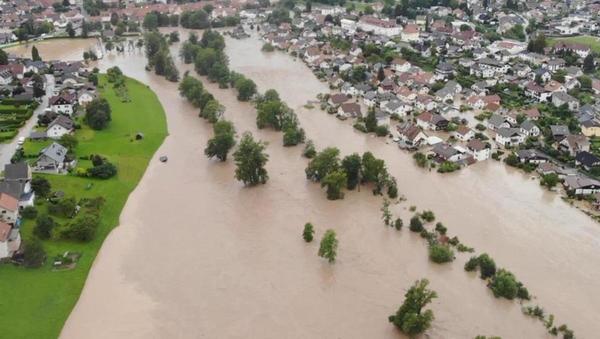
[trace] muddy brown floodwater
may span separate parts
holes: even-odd
[[[348,192],[344,201],[328,201],[319,186],[304,179],[305,160],[300,155],[302,147],[282,148],[280,133],[256,129],[255,112],[250,104],[237,102],[234,92],[205,85],[226,107],[226,117],[234,122],[239,135],[246,130],[269,143],[268,184],[248,189],[233,179],[234,164],[208,160],[202,152],[212,127],[197,117],[198,111],[178,96],[177,85],[144,71],[145,59],[140,51],[122,55],[110,54],[98,64],[103,69],[117,65],[128,75],[148,84],[157,94],[166,111],[170,133],[121,213],[120,225],[106,239],[90,273],[80,299],[64,327],[60,338],[399,338],[404,337],[386,321],[402,301],[404,292],[415,280],[426,277],[440,296],[432,304],[436,319],[430,332],[431,338],[471,338],[478,334],[497,335],[506,338],[548,338],[541,324],[522,315],[518,303],[495,299],[479,278],[462,270],[468,255],[460,254],[453,264],[435,265],[428,262],[425,241],[405,229],[400,232],[384,227],[380,219],[381,200],[365,188],[361,193]],[[319,148],[336,145],[344,153],[369,151],[385,159],[407,201],[394,206],[394,211],[408,221],[410,205],[433,210],[450,231],[467,244],[492,255],[499,266],[512,270],[546,309],[574,329],[579,338],[593,338],[600,330],[598,315],[600,296],[595,292],[600,276],[600,227],[556,196],[541,189],[535,181],[490,160],[449,176],[416,169],[410,156],[382,140],[355,132],[351,127],[316,109],[308,111],[301,106],[326,89],[302,63],[282,53],[262,54],[260,41],[254,38],[245,40],[226,39],[231,68],[254,79],[261,91],[274,87],[297,112],[305,130]],[[340,243],[337,262],[331,265],[317,257],[318,240],[327,228],[336,229]],[[301,238],[302,225],[309,220],[316,226],[316,241],[307,245]],[[163,165],[157,158],[168,154],[169,162]],[[180,70],[191,69],[177,61]]]
[[[83,52],[90,50],[94,50],[97,44],[97,40],[92,38],[88,39],[52,39],[41,41],[34,41],[6,49],[6,51],[16,56],[22,57],[31,58],[31,49],[35,46],[38,50],[40,57],[44,60],[52,60],[75,61],[83,59]]]

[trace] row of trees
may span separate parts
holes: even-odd
[[[300,126],[297,116],[293,110],[287,106],[287,104],[281,100],[277,91],[270,89],[256,99],[256,105],[257,113],[256,122],[259,129],[268,127],[284,133],[283,138],[283,142],[284,146],[294,146],[305,141],[305,132]]]
[[[208,30],[203,33],[201,40],[194,34],[190,35],[189,39],[184,43],[180,51],[181,58],[187,63],[194,62],[196,71],[201,75],[206,75],[210,81],[217,82],[221,88],[232,87],[238,92],[237,98],[241,101],[248,101],[256,97],[255,101],[257,112],[257,127],[262,128],[269,127],[284,132],[283,139],[284,146],[292,146],[305,142],[305,132],[300,126],[295,112],[286,105],[280,98],[278,93],[274,90],[268,90],[263,96],[257,95],[257,87],[254,82],[243,75],[229,70],[227,57],[224,52],[225,44],[223,36],[219,32]]]
[[[186,74],[180,84],[179,89],[180,95],[184,97],[194,105],[201,109],[200,116],[206,118],[209,122],[214,123],[213,130],[214,134],[212,138],[208,140],[204,153],[210,158],[215,157],[221,161],[226,161],[228,153],[236,145],[235,136],[235,129],[232,123],[226,120],[220,119],[222,114],[215,114],[215,106],[219,106],[218,110],[222,113],[222,109],[219,104],[210,93],[205,90],[202,83],[188,74]],[[233,154],[234,159],[236,166],[235,176],[237,180],[242,181],[245,185],[250,186],[266,183],[269,177],[265,166],[268,160],[268,156],[265,151],[267,145],[263,142],[255,140],[251,133],[244,133],[239,143],[238,148]]]
[[[144,38],[146,50],[146,55],[148,59],[148,69],[153,69],[157,75],[165,76],[170,81],[175,82],[179,80],[179,73],[170,54],[167,40],[163,35],[156,31],[150,31],[145,33]]]
[[[393,199],[398,196],[396,180],[388,173],[384,160],[378,159],[370,152],[366,152],[361,156],[356,153],[352,154],[340,159],[340,150],[334,147],[328,147],[314,156],[309,163],[305,171],[307,179],[321,183],[321,186],[327,188],[327,198],[333,200],[342,199],[344,195],[342,191],[345,188],[349,190],[355,189],[358,185],[371,183],[375,186],[373,192],[375,194],[382,194],[386,190],[389,197]]]

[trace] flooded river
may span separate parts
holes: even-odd
[[[226,108],[226,117],[234,122],[239,134],[247,130],[268,143],[270,181],[266,185],[247,189],[233,179],[234,166],[231,160],[224,164],[207,159],[202,153],[212,128],[198,117],[198,111],[178,96],[177,85],[144,71],[145,59],[139,52],[122,55],[110,54],[98,65],[103,69],[117,65],[128,75],[147,83],[158,95],[166,111],[170,133],[122,212],[121,225],[108,236],[93,266],[80,299],[63,330],[61,338],[402,338],[386,318],[402,303],[404,291],[417,279],[428,278],[439,296],[432,304],[436,319],[430,332],[432,338],[472,338],[477,334],[516,338],[548,338],[541,324],[522,315],[518,303],[495,299],[479,278],[462,270],[468,255],[460,254],[452,265],[432,265],[428,261],[425,241],[405,229],[400,232],[385,228],[380,220],[381,200],[367,191],[347,193],[344,201],[328,201],[319,186],[304,179],[305,160],[300,155],[302,147],[282,148],[280,133],[256,129],[255,112],[250,104],[237,102],[234,92],[207,86]],[[301,108],[306,102],[327,89],[303,64],[282,53],[263,54],[258,39],[236,40],[226,39],[231,68],[252,78],[262,91],[273,87],[297,111],[303,127],[319,148],[336,145],[343,153],[371,151],[386,161],[407,201],[393,207],[407,224],[410,205],[433,210],[441,221],[466,244],[491,254],[499,266],[511,269],[543,306],[583,338],[594,338],[600,330],[597,313],[600,303],[596,288],[600,279],[600,226],[553,194],[542,190],[536,181],[490,160],[449,176],[426,172],[415,167],[409,155],[380,139],[363,135],[323,112]],[[331,265],[317,257],[318,241],[306,245],[301,238],[302,225],[309,220],[315,225],[317,241],[328,227],[336,230],[340,243],[337,262]],[[170,161],[164,165],[156,159],[165,153]],[[191,68],[177,62],[181,70]]]

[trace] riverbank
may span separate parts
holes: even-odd
[[[546,338],[547,334],[537,321],[524,317],[518,304],[496,299],[476,276],[464,273],[462,266],[468,255],[461,255],[453,264],[442,266],[429,263],[426,247],[418,235],[384,227],[380,219],[381,200],[366,190],[360,193],[350,192],[342,202],[327,201],[320,186],[305,179],[306,160],[300,156],[301,148],[281,148],[281,133],[256,129],[255,112],[250,104],[237,102],[232,90],[221,90],[213,85],[207,86],[226,107],[226,118],[234,121],[238,134],[248,130],[269,143],[269,184],[247,190],[233,178],[234,164],[211,161],[202,153],[207,140],[212,134],[211,126],[198,118],[198,111],[178,96],[177,86],[144,70],[146,61],[142,51],[134,51],[123,54],[110,53],[97,65],[103,70],[115,66],[154,89],[165,109],[171,134],[157,153],[170,155],[168,164],[151,162],[141,183],[131,194],[119,220],[120,226],[112,231],[100,250],[80,298],[62,332],[61,338],[118,338],[207,337],[230,338],[245,336],[268,338],[294,337],[397,338],[401,336],[387,320],[402,300],[403,292],[417,279],[427,277],[440,297],[433,302],[436,318],[430,336],[468,338],[481,334],[515,337]],[[408,223],[410,205],[435,211],[437,217],[466,244],[491,254],[498,264],[513,271],[545,308],[571,327],[581,337],[592,337],[599,329],[594,321],[595,308],[600,302],[593,291],[600,276],[596,268],[600,263],[599,231],[597,225],[520,172],[493,162],[478,165],[471,170],[444,176],[415,168],[412,158],[381,139],[364,135],[318,109],[304,109],[304,104],[326,89],[301,62],[281,53],[261,53],[261,41],[227,39],[227,51],[233,68],[256,81],[261,91],[273,87],[295,109],[307,134],[319,147],[338,146],[343,153],[371,151],[388,162],[390,173],[397,177],[400,193],[409,199],[391,209]],[[336,229],[340,242],[338,261],[332,266],[317,259],[317,245],[306,245],[301,237],[302,225],[309,220],[315,225],[318,240],[326,228]],[[181,71],[193,69],[175,60]],[[176,43],[170,51],[175,56],[179,50]]]
[[[77,155],[101,154],[117,165],[119,171],[117,176],[107,180],[97,180],[72,176],[44,175],[50,181],[53,190],[62,191],[67,197],[84,198],[104,197],[106,201],[100,212],[101,222],[94,239],[88,243],[77,243],[61,240],[51,240],[43,242],[49,257],[44,267],[36,269],[27,269],[10,265],[0,265],[0,298],[4,309],[8,314],[0,317],[0,325],[3,329],[3,336],[17,338],[52,338],[57,337],[65,321],[79,297],[91,266],[105,238],[116,225],[126,200],[141,179],[150,160],[167,135],[167,127],[163,109],[155,94],[143,84],[133,79],[127,79],[127,85],[131,99],[131,103],[122,103],[108,84],[100,92],[110,103],[112,110],[112,121],[107,129],[95,132],[85,125],[75,133],[79,143],[75,151]],[[67,251],[80,252],[82,256],[74,269],[57,272],[52,270],[52,258]],[[22,227],[22,236],[27,239],[31,234],[35,221],[27,220]],[[138,132],[144,133],[144,140],[132,141]],[[46,207],[38,203],[39,212],[43,211]],[[106,84],[105,76],[101,76],[100,83]]]
[[[343,337],[348,338],[397,338],[402,336],[387,320],[401,302],[404,289],[420,278],[427,277],[442,297],[433,304],[437,319],[431,332],[434,337],[473,337],[484,332],[514,338],[523,333],[530,337],[544,337],[544,331],[537,323],[524,318],[518,305],[494,299],[477,277],[466,275],[458,262],[468,259],[465,254],[454,266],[439,266],[429,262],[426,248],[418,235],[385,228],[380,219],[381,199],[367,190],[349,193],[343,201],[328,201],[320,186],[306,181],[304,172],[307,162],[301,155],[302,147],[288,148],[281,147],[281,133],[257,129],[255,110],[251,104],[237,101],[233,89],[223,90],[203,79],[206,87],[226,108],[225,117],[233,122],[239,135],[248,130],[267,143],[269,181],[265,186],[246,188],[234,180],[234,162],[221,163],[207,158],[202,151],[212,134],[211,126],[198,117],[198,111],[178,95],[177,86],[144,70],[144,54],[134,52],[124,56],[109,54],[101,63],[101,68],[118,65],[129,75],[147,83],[158,93],[165,107],[171,133],[158,153],[170,155],[168,165],[151,165],[144,179],[130,197],[121,217],[120,224],[105,241],[79,301],[62,331],[62,338],[120,338],[205,337],[234,338],[245,336],[267,338]],[[319,239],[326,228],[336,229],[340,242],[339,255],[334,266],[317,258],[317,244],[306,245],[301,237],[302,227],[308,220],[314,224]],[[407,202],[393,207],[406,222],[411,214]],[[183,65],[177,60],[180,71],[191,70],[192,65]],[[172,45],[171,54],[177,53],[178,45]],[[318,139],[319,147],[326,146]]]

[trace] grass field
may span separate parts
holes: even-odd
[[[49,259],[44,267],[37,269],[27,269],[8,264],[0,265],[0,326],[3,338],[56,338],[79,296],[93,261],[102,243],[108,234],[118,223],[119,216],[128,196],[139,182],[152,156],[161,144],[167,134],[166,119],[161,105],[154,93],[143,84],[131,79],[126,80],[132,102],[122,103],[108,84],[101,91],[112,107],[112,121],[107,129],[100,131],[94,131],[84,126],[76,133],[79,143],[76,152],[77,156],[100,154],[106,157],[119,168],[117,176],[107,180],[98,180],[67,175],[46,175],[52,185],[52,189],[65,192],[65,196],[78,198],[103,196],[106,200],[101,212],[101,222],[95,239],[87,243],[78,243],[55,239],[43,242]],[[56,272],[51,269],[51,258],[66,251],[82,252],[82,256],[74,270]],[[31,237],[34,221],[27,221],[23,224],[21,232],[24,239]],[[133,141],[136,132],[144,133],[144,140]],[[45,202],[36,203],[39,213],[45,210]],[[79,166],[89,167],[88,161],[82,161]],[[106,79],[104,75],[100,79],[101,84],[106,84]],[[58,223],[65,221],[57,218]]]
[[[590,46],[591,49],[597,53],[600,53],[600,39],[597,37],[591,36],[582,36],[578,36],[562,38],[548,38],[548,46],[554,46],[557,42],[561,41],[565,41],[567,42],[584,44]]]

